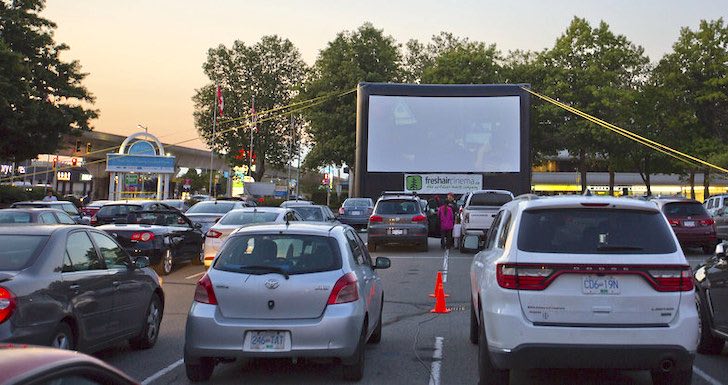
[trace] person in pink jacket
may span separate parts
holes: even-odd
[[[441,241],[441,248],[451,248],[453,244],[454,213],[450,205],[446,204],[442,204],[438,209],[438,216],[440,225]]]

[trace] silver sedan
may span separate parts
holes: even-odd
[[[187,376],[192,381],[204,381],[210,378],[216,364],[227,357],[330,357],[340,359],[345,379],[358,380],[363,376],[365,343],[379,343],[382,331],[382,308],[384,297],[381,280],[376,270],[390,267],[390,260],[380,256],[373,264],[364,244],[351,227],[343,225],[304,223],[264,224],[243,227],[230,235],[213,262],[212,266],[197,284],[194,300],[187,318],[184,354]]]

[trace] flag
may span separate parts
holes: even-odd
[[[222,93],[220,86],[217,86],[217,90],[216,94],[217,98],[218,114],[219,117],[223,117],[224,101]]]

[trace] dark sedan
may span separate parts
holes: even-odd
[[[132,259],[107,233],[86,226],[40,226],[0,227],[0,298],[0,342],[43,345],[64,349],[95,351],[127,339],[134,348],[148,348],[156,344],[164,306],[164,296],[158,276],[148,268],[147,258]]]
[[[154,268],[159,274],[164,275],[171,273],[175,265],[185,262],[202,263],[202,259],[204,237],[200,225],[194,224],[183,214],[178,211],[140,211],[132,213],[128,218],[128,223],[104,225],[97,228],[106,232],[113,236],[125,249],[131,256],[147,256]]]
[[[38,208],[20,208],[16,209],[4,209],[0,210],[0,225],[6,226],[10,225],[29,224],[76,224],[76,221],[64,212],[56,209]]]
[[[721,353],[728,338],[728,292],[728,258],[726,254],[728,243],[724,242],[717,245],[713,256],[707,259],[704,265],[698,267],[695,271],[694,275],[696,286],[696,297],[701,324],[699,341],[697,349],[699,353],[716,355]]]
[[[374,204],[371,198],[347,198],[343,203],[341,208],[339,210],[338,220],[342,223],[349,225],[356,228],[364,228],[367,226],[369,218],[373,211]]]
[[[102,225],[116,223],[127,223],[129,216],[135,212],[140,211],[176,210],[175,208],[159,201],[126,201],[124,202],[115,202],[104,204],[91,219],[90,224],[93,225]]]
[[[74,204],[68,201],[52,201],[48,202],[42,201],[26,201],[24,202],[17,202],[11,205],[11,208],[50,208],[60,210],[65,212],[78,224],[89,224],[87,219],[83,219],[81,214]]]

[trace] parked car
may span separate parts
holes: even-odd
[[[187,317],[184,352],[187,377],[192,381],[204,381],[210,378],[216,364],[223,358],[240,357],[327,357],[342,359],[344,378],[358,381],[363,375],[366,342],[378,343],[382,335],[382,308],[384,301],[383,283],[375,270],[390,267],[390,260],[381,257],[373,264],[364,244],[353,229],[349,226],[308,223],[289,224],[263,224],[243,227],[231,234],[207,272],[198,282],[193,303]],[[239,345],[230,341],[242,341]]]
[[[374,204],[371,198],[347,198],[342,204],[342,205],[338,212],[338,220],[342,223],[349,225],[355,228],[363,228],[367,226],[369,217],[373,212]]]
[[[180,199],[166,199],[161,202],[169,206],[173,207],[183,213],[184,213],[188,210],[190,206],[187,203],[187,201]]]
[[[91,352],[128,340],[134,348],[148,348],[156,344],[164,305],[164,297],[159,278],[148,266],[148,258],[131,258],[114,239],[100,230],[86,226],[41,226],[0,227],[0,302],[0,342],[42,345]]]
[[[288,207],[294,205],[311,205],[315,204],[311,201],[303,200],[289,200],[282,202],[279,207]]]
[[[90,224],[93,225],[103,225],[117,223],[127,223],[131,214],[138,211],[176,210],[176,209],[160,201],[118,201],[103,205],[91,219]]]
[[[300,215],[290,208],[265,207],[255,208],[245,208],[232,210],[226,214],[207,231],[204,243],[204,266],[208,268],[211,264],[220,247],[231,233],[242,226],[250,224],[271,222],[280,223],[299,221],[303,220]]]
[[[704,253],[709,254],[713,253],[717,244],[716,221],[708,213],[703,205],[696,201],[688,199],[673,198],[671,199],[654,199],[652,200],[664,214],[667,218],[680,243],[684,247],[698,247],[702,248]]]
[[[70,216],[63,211],[57,209],[35,208],[20,208],[16,209],[4,209],[0,210],[0,225],[5,226],[9,225],[28,224],[78,224]]]
[[[369,218],[367,230],[368,234],[368,251],[376,251],[377,246],[388,243],[411,244],[416,245],[419,251],[428,251],[428,219],[420,204],[420,200],[416,195],[403,193],[399,195],[395,194],[381,196],[377,201],[372,214]]]
[[[74,384],[93,385],[138,385],[138,383],[120,371],[98,359],[81,353],[43,347],[12,344],[0,344],[0,384],[9,385],[70,385]]]
[[[302,217],[304,221],[325,222],[336,222],[337,218],[328,206],[322,205],[287,205],[286,207],[294,210]]]
[[[725,278],[728,273],[728,258],[726,254],[728,243],[722,242],[716,246],[715,253],[696,269],[694,276],[696,284],[696,297],[701,324],[700,331],[700,337],[697,349],[698,353],[715,355],[721,353],[728,337],[728,304],[725,300],[725,295],[728,291],[728,282]]]
[[[692,380],[692,367],[699,334],[695,294],[691,270],[667,220],[653,203],[627,199],[577,196],[534,199],[518,199],[501,207],[483,244],[479,244],[480,235],[470,234],[465,236],[466,251],[481,249],[475,256],[471,265],[471,308],[470,341],[478,344],[478,361],[480,384],[509,384],[509,370],[537,368],[605,368],[650,370],[654,384],[688,385]]]
[[[64,201],[53,201],[49,202],[39,201],[26,201],[22,202],[18,202],[14,203],[9,207],[14,208],[50,208],[60,210],[65,212],[78,224],[89,224],[88,220],[83,218],[77,208],[72,202]]]
[[[240,209],[246,207],[245,201],[229,201],[211,200],[209,201],[201,201],[192,206],[185,214],[195,224],[201,225],[201,230],[204,234],[225,214],[234,209]]]
[[[491,226],[493,220],[501,206],[513,200],[514,196],[511,192],[503,190],[479,190],[471,192],[466,196],[465,203],[461,211],[461,234],[474,233],[479,233],[484,236]],[[459,248],[462,253],[463,250],[463,238],[461,235]]]
[[[711,196],[702,203],[710,215],[714,217],[718,214],[719,210],[723,209],[724,211],[727,201],[728,203],[728,195],[724,194],[721,195]]]
[[[99,201],[94,201],[86,205],[80,209],[82,216],[91,218],[96,214],[103,205],[114,202],[109,200],[97,200]]]
[[[151,264],[158,274],[165,275],[171,273],[175,266],[183,262],[202,263],[203,234],[201,230],[201,225],[192,223],[185,215],[176,210],[168,211],[137,211],[130,214],[127,223],[103,225],[96,228],[106,232],[115,238],[131,256],[143,256],[148,257]]]

